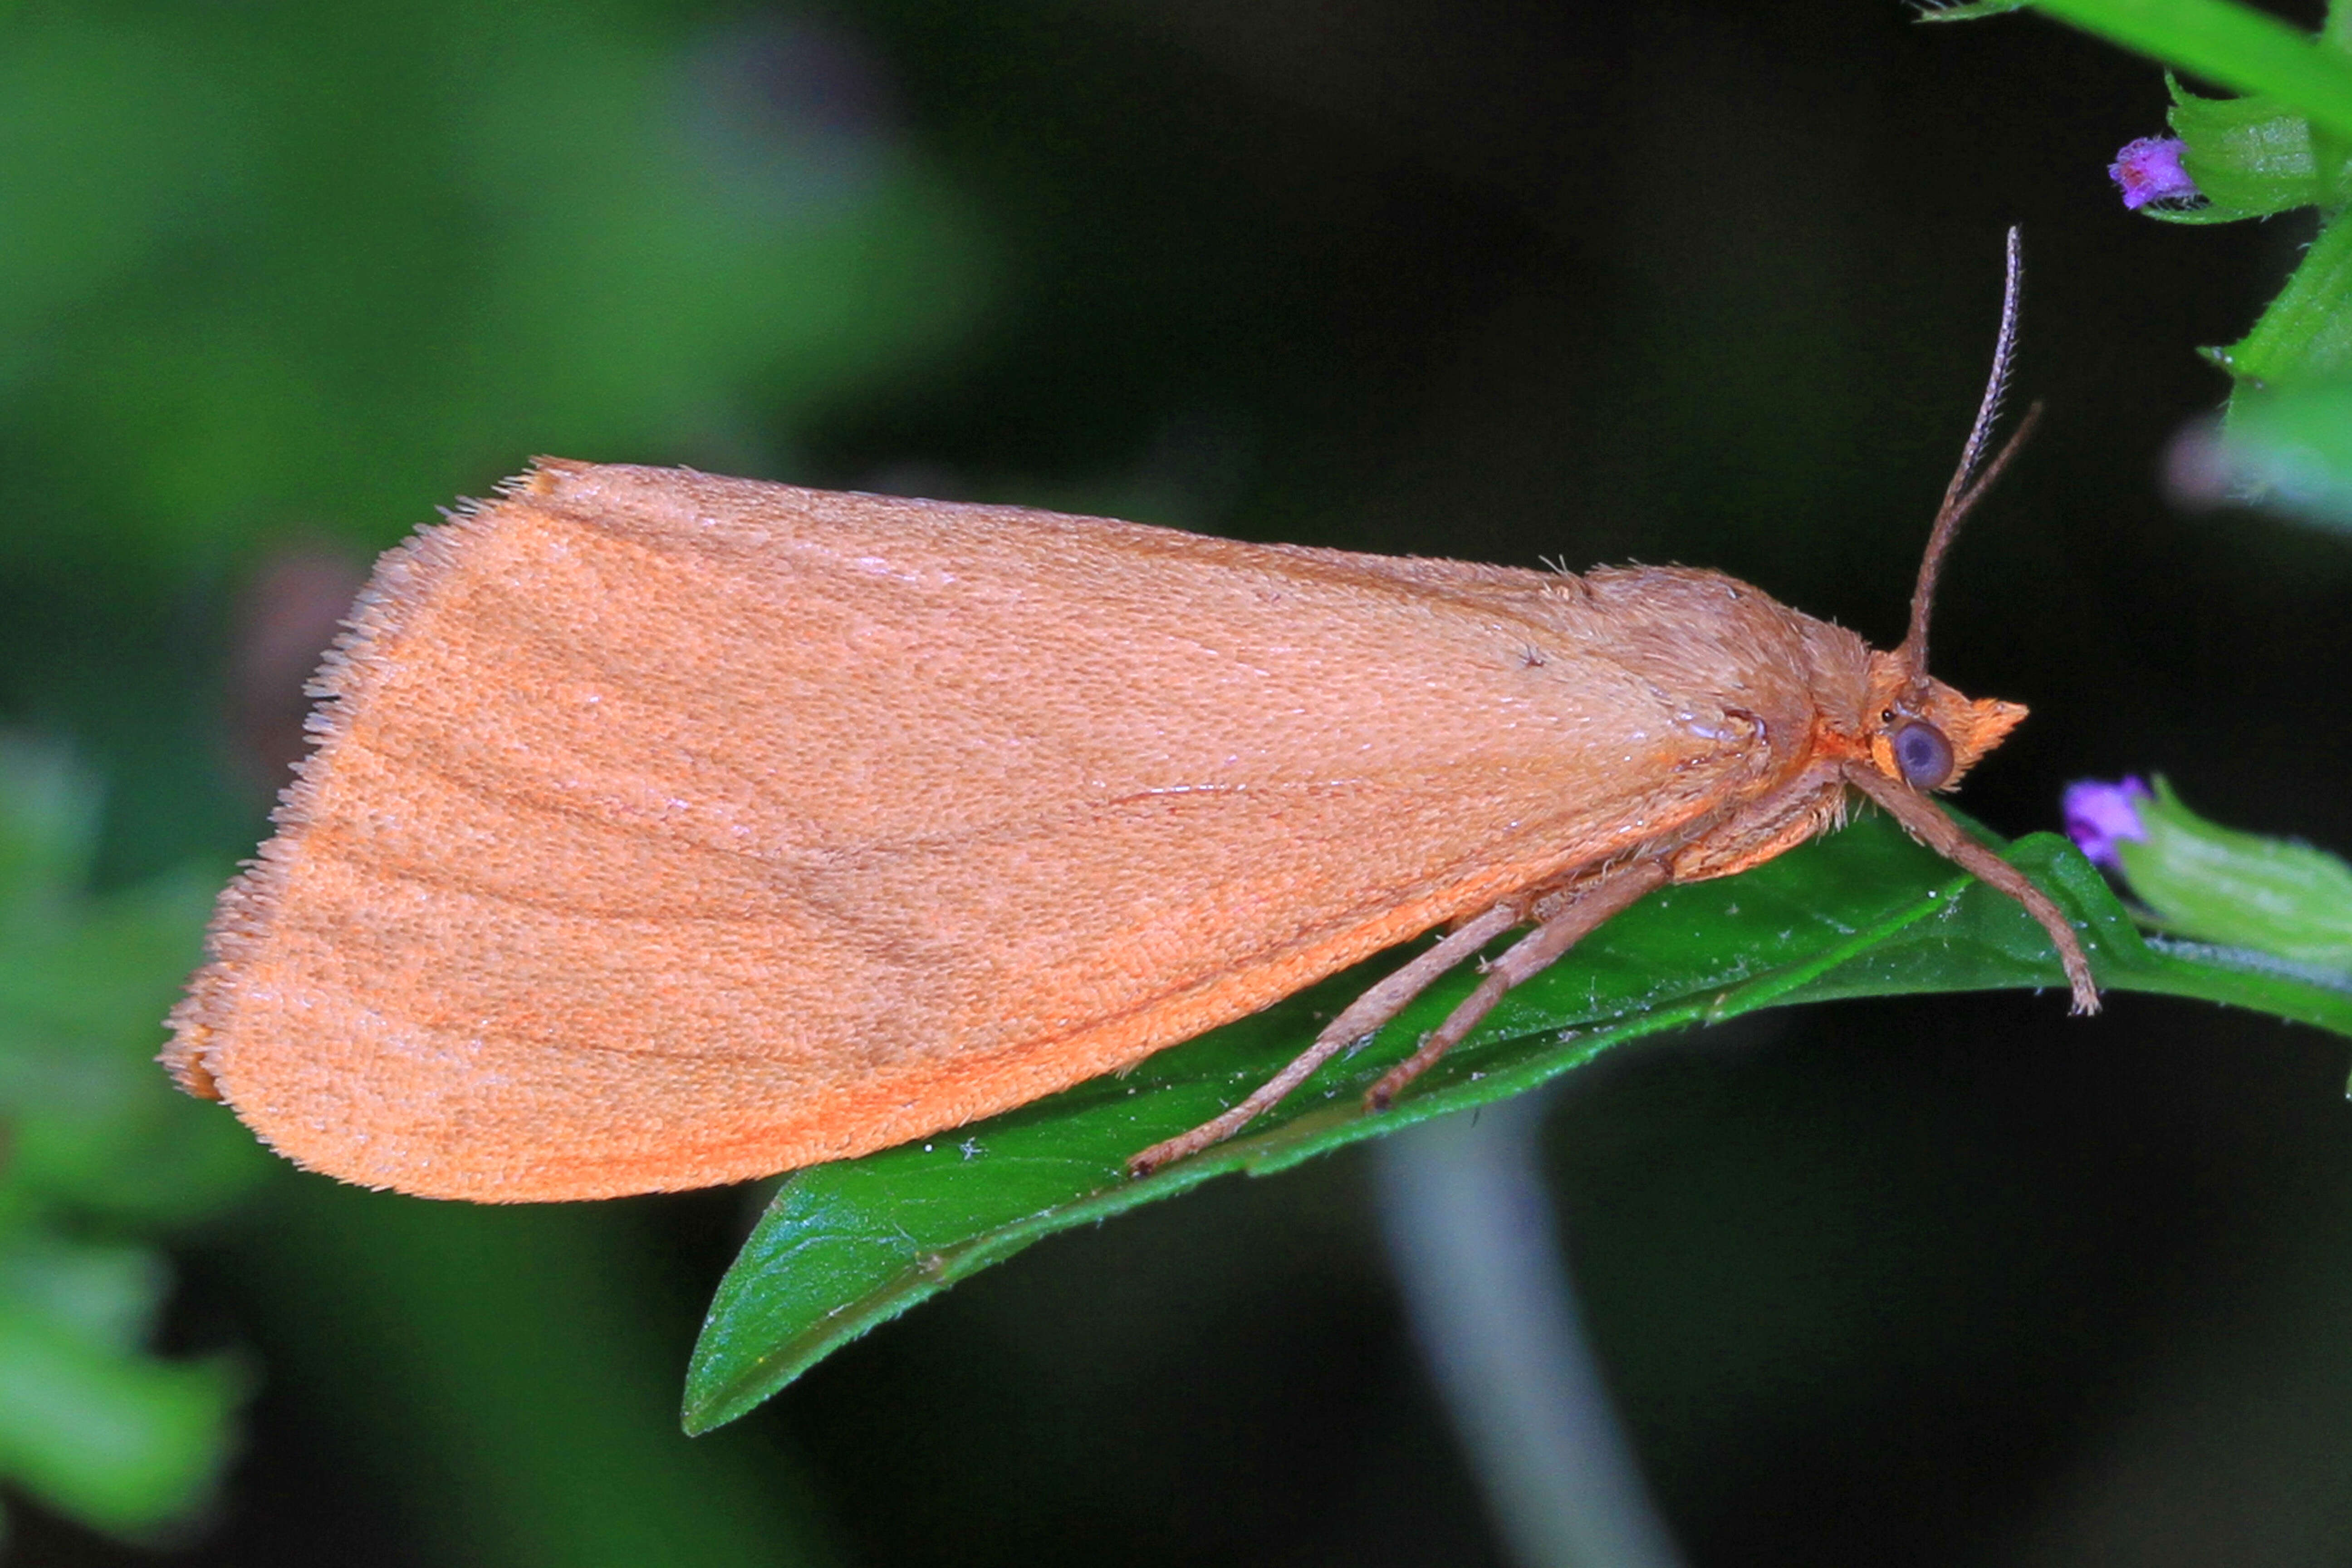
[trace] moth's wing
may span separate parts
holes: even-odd
[[[1514,889],[1674,833],[1757,762],[1610,657],[1573,579],[1218,541],[1097,520],[830,494],[664,471],[548,464],[494,502],[388,555],[327,679],[320,743],[278,812],[278,834],[222,902],[210,962],[175,1016],[174,1070],[226,1099],[282,1153],[340,1177],[433,1195],[517,1201],[706,1185],[857,1153],[992,1113],[1135,1060]]]

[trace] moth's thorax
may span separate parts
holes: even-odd
[[[1667,855],[1676,880],[1722,876],[1769,858],[1829,826],[1842,810],[1843,787],[1817,749],[1826,722],[1852,729],[1866,698],[1868,647],[1855,635],[1793,610],[1753,586],[1719,573],[1672,567],[1598,568],[1561,587],[1562,631],[1591,640],[1605,663],[1632,672],[1694,734],[1720,736],[1705,800],[1650,851]]]
[[[1682,568],[1600,569],[1585,576],[1612,656],[1643,670],[1654,682],[1683,699],[1749,720],[1769,760],[1764,773],[1773,779],[1803,763],[1809,737],[1823,716],[1859,714],[1866,699],[1868,647],[1851,632],[1796,611],[1753,586],[1719,573]]]

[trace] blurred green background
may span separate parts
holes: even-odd
[[[1203,1193],[1038,1248],[855,1345],[737,1427],[688,1443],[674,1425],[687,1346],[758,1195],[736,1191],[563,1209],[475,1210],[341,1190],[256,1154],[227,1113],[178,1101],[155,1071],[74,1090],[80,1060],[144,1063],[209,889],[254,843],[299,720],[299,683],[369,554],[542,452],[1098,511],[1250,537],[1512,562],[1678,561],[1718,566],[1887,643],[1990,351],[2004,226],[2023,224],[2029,268],[2021,391],[2049,403],[2042,435],[1958,549],[1937,617],[1939,674],[2035,710],[1964,798],[2004,832],[2054,826],[2063,781],[2159,769],[2215,818],[2352,845],[2342,731],[2352,546],[2275,521],[2167,501],[2167,446],[2228,389],[2190,349],[2242,336],[2310,234],[2307,219],[2185,230],[2127,217],[2103,170],[2167,105],[2158,69],[2035,18],[1927,29],[1890,0],[1607,5],[1509,0],[869,0],[835,5],[89,0],[0,10],[0,697],[12,814],[0,826],[0,1104],[12,1131],[0,1218],[0,1461],[19,1563],[1480,1563],[1500,1555],[1402,1322],[1359,1156]],[[2352,1136],[2340,1044],[2273,1023],[2129,995],[2084,1022],[2045,995],[1828,1007],[1629,1050],[1571,1080],[1549,1131],[1559,1196],[1595,1337],[1660,1503],[1695,1563],[2332,1563],[2352,1559]],[[93,1493],[51,1440],[104,1394],[158,1439],[146,1480]],[[95,1394],[40,1382],[79,1354]]]

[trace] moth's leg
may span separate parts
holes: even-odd
[[[1270,1079],[1217,1118],[1131,1156],[1127,1163],[1129,1174],[1137,1178],[1224,1140],[1277,1103],[1339,1050],[1384,1026],[1432,984],[1526,917],[1524,906],[1506,902],[1469,921],[1369,989],[1325,1026],[1312,1044]]]
[[[1861,763],[1848,763],[1844,771],[1849,780],[1897,819],[1911,837],[2020,902],[2050,935],[2070,984],[2074,1015],[2089,1015],[2100,1011],[2100,996],[2088,957],[2064,912],[2024,875],[1967,833],[1926,797]]]
[[[1651,861],[1628,865],[1606,873],[1574,892],[1568,902],[1488,966],[1479,985],[1423,1040],[1414,1053],[1380,1079],[1366,1094],[1365,1104],[1369,1110],[1385,1110],[1399,1093],[1474,1029],[1510,989],[1544,970],[1590,931],[1670,879],[1662,862]]]

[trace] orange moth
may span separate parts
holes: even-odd
[[[1382,1107],[1513,986],[1649,890],[1751,868],[1835,826],[1858,791],[1918,838],[2024,904],[2056,944],[2080,1012],[2098,1005],[2084,951],[2055,904],[1931,803],[2022,718],[2020,705],[1969,699],[1926,673],[1927,613],[1953,531],[2016,447],[1981,464],[2014,338],[2015,237],[1994,376],[1927,544],[1905,642],[1888,653],[1719,574],[1672,567],[1556,573],[1224,541],[1096,518],[819,491],[670,470],[551,460],[384,556],[317,684],[316,740],[257,859],[225,892],[164,1058],[184,1089],[227,1101],[263,1139],[302,1165],[369,1185],[481,1202],[585,1198],[724,1183],[858,1154],[987,1116],[1135,1062],[1424,931],[1446,933],[1341,1013],[1296,1063],[1219,1119],[1133,1158],[1138,1174],[1226,1136],[1507,931],[1532,927],[1370,1098]]]

